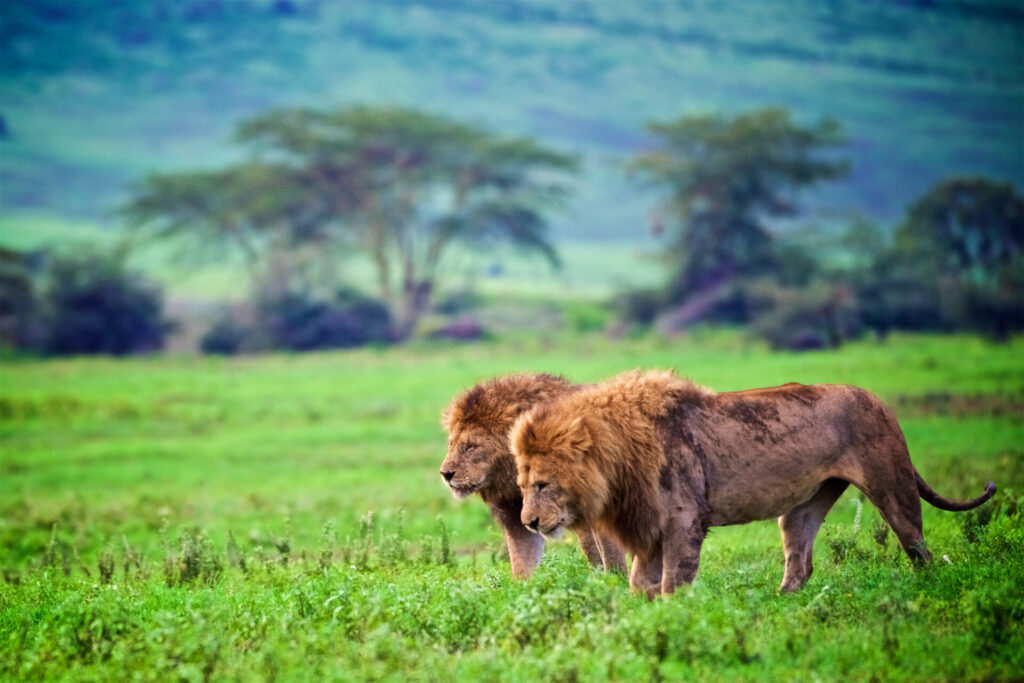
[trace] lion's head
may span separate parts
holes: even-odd
[[[473,493],[491,488],[504,492],[509,489],[515,493],[515,472],[508,441],[508,430],[518,415],[538,404],[571,390],[573,386],[564,378],[543,374],[525,374],[500,377],[477,385],[454,398],[442,415],[441,424],[449,433],[447,454],[440,467],[441,476],[450,488],[454,497],[463,498]]]
[[[568,422],[560,419],[546,405],[523,415],[510,430],[509,438],[518,474],[517,481],[523,496],[521,520],[528,529],[546,536],[559,535],[564,528],[590,521],[603,506],[607,495],[607,482],[598,470],[593,467],[592,452],[593,442],[586,418],[581,415]]]

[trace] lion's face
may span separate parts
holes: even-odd
[[[581,418],[574,420],[567,426],[552,419],[550,411],[538,409],[525,415],[516,422],[509,435],[512,450],[516,458],[517,482],[523,495],[522,522],[530,530],[548,536],[559,534],[566,526],[572,526],[581,520],[578,491],[587,489],[585,482],[589,479],[585,459],[592,442],[585,421]]]
[[[447,454],[440,467],[440,473],[456,499],[464,498],[488,485],[497,459],[508,452],[507,441],[484,429],[477,428],[458,431],[450,435]]]
[[[562,473],[555,470],[544,457],[531,459],[524,463],[519,473],[517,482],[523,494],[523,506],[520,519],[528,529],[547,537],[558,537],[565,528],[573,525],[578,518],[571,493],[563,484]]]

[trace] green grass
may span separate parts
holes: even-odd
[[[454,347],[422,343],[398,349],[227,359],[180,356],[111,360],[3,361],[0,376],[0,679],[57,680],[169,679],[610,680],[637,679],[1010,680],[1024,672],[1024,338],[999,347],[972,337],[907,336],[820,353],[774,354],[729,332],[707,330],[673,341],[650,337],[615,342],[598,336],[532,338]],[[511,580],[498,531],[480,500],[452,501],[436,473],[446,445],[437,417],[451,395],[480,378],[515,370],[555,371],[582,383],[635,367],[671,367],[721,391],[791,381],[856,383],[881,395],[899,415],[916,465],[930,484],[947,497],[974,497],[990,479],[1000,486],[995,500],[972,513],[948,513],[924,505],[925,536],[937,561],[914,571],[873,508],[849,491],[831,512],[816,546],[816,572],[802,592],[781,597],[782,551],[773,521],[711,531],[696,583],[669,600],[649,602],[630,594],[624,578],[591,572],[571,537],[552,545],[530,583]]]

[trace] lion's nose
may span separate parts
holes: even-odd
[[[538,518],[534,518],[527,526],[534,531],[538,531],[539,529],[539,516]]]
[[[445,481],[450,482],[456,473],[453,471],[441,471],[441,474],[445,480]]]

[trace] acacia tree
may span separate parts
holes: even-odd
[[[838,178],[848,170],[845,162],[821,154],[842,142],[839,124],[826,118],[811,127],[795,124],[784,109],[769,108],[729,118],[718,115],[689,116],[668,122],[649,123],[648,129],[658,141],[657,149],[635,156],[628,169],[648,185],[666,194],[655,213],[654,232],[666,235],[665,255],[677,264],[669,289],[669,301],[678,303],[738,277],[770,270],[773,263],[773,241],[766,222],[771,219],[796,215],[799,192],[822,181]]]
[[[341,200],[334,214],[336,226],[371,256],[376,269],[380,295],[397,309],[401,334],[409,333],[430,302],[442,260],[450,246],[460,242],[476,248],[488,248],[500,242],[540,254],[557,266],[557,256],[546,236],[545,212],[557,207],[568,191],[563,178],[576,169],[576,159],[549,149],[529,139],[497,137],[484,129],[410,109],[357,107],[338,111],[278,110],[245,122],[239,129],[238,140],[253,144],[264,154],[295,167],[320,196]]]
[[[264,293],[275,294],[297,287],[308,286],[310,280],[329,279],[323,273],[333,273],[329,244],[332,238],[326,228],[330,213],[322,198],[292,169],[284,165],[253,161],[222,170],[155,174],[146,177],[134,189],[133,196],[121,209],[122,215],[136,228],[143,229],[148,236],[177,242],[186,258],[209,259],[232,253],[241,254],[253,285]]]
[[[340,110],[280,109],[244,121],[237,130],[235,141],[250,147],[255,160],[217,175],[177,174],[151,178],[127,208],[137,223],[161,225],[164,233],[190,230],[233,244],[258,264],[287,246],[313,245],[315,254],[331,256],[334,246],[367,252],[375,266],[380,296],[393,305],[401,337],[411,332],[430,303],[443,258],[453,244],[462,243],[480,249],[503,243],[540,254],[556,266],[559,259],[547,238],[546,213],[560,205],[568,190],[565,177],[576,169],[576,160],[528,139],[500,137],[482,128],[401,107],[355,107]],[[242,169],[266,171],[267,176],[238,176]]]

